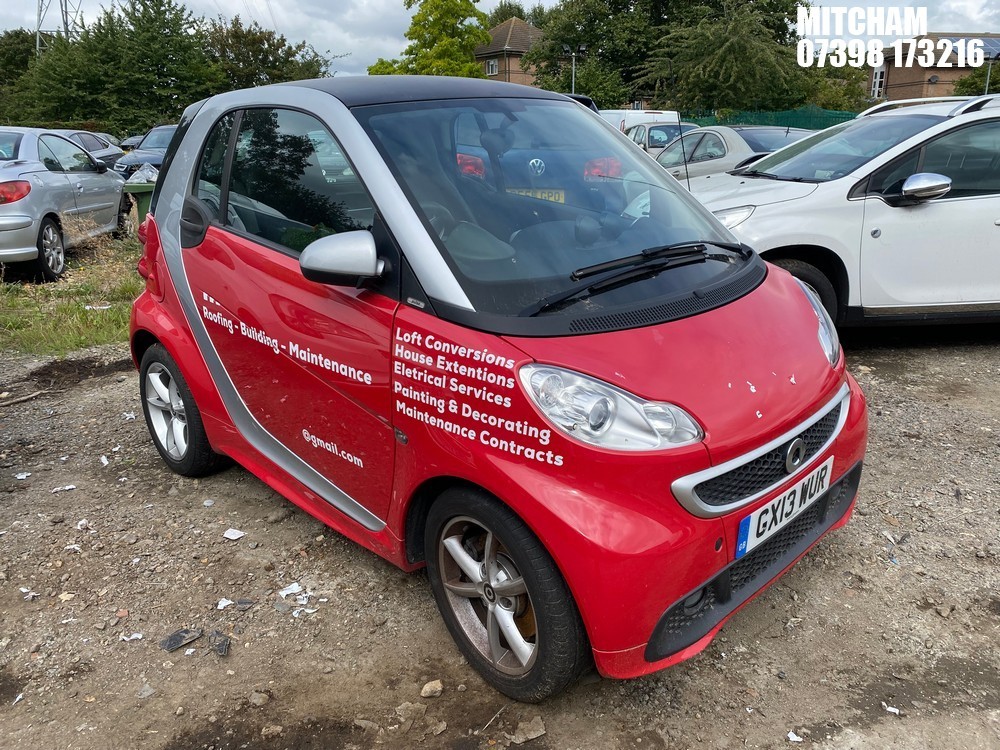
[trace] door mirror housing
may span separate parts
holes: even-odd
[[[905,180],[901,190],[902,199],[899,205],[911,205],[938,198],[946,194],[951,190],[952,182],[950,178],[940,174],[932,173],[918,173],[912,175]]]
[[[362,281],[379,277],[384,271],[384,261],[377,257],[375,241],[373,235],[368,230],[359,230],[330,235],[319,238],[310,243],[302,252],[299,259],[300,267],[304,277],[314,282],[342,286],[355,286]]]

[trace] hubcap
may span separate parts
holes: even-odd
[[[65,262],[64,250],[60,235],[57,228],[53,224],[49,223],[43,228],[41,240],[43,258],[46,266],[55,274],[59,274],[63,271]]]
[[[448,602],[468,641],[501,672],[514,676],[526,674],[535,663],[538,639],[536,620],[525,582],[510,556],[495,535],[478,521],[468,517],[457,517],[448,522],[441,535],[438,547],[438,563]]]
[[[188,449],[188,428],[184,404],[176,385],[176,381],[169,369],[158,363],[154,363],[149,367],[146,377],[146,402],[153,434],[161,447],[171,458],[178,461],[183,459]]]

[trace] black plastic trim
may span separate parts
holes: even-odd
[[[711,579],[673,603],[660,618],[646,647],[644,657],[649,662],[658,661],[677,653],[699,641],[779,575],[792,563],[844,517],[857,494],[861,479],[862,463],[858,462],[798,519],[752,552],[732,563]],[[685,601],[704,589],[704,597],[689,615],[684,613]],[[810,517],[814,522],[803,531],[802,524],[808,524]],[[783,548],[785,550],[776,555],[773,550]],[[678,621],[688,621],[679,627]]]

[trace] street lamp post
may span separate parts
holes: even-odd
[[[563,47],[564,54],[569,55],[571,58],[572,63],[571,72],[571,93],[575,94],[575,75],[576,59],[578,52],[581,56],[586,53],[586,45],[582,44],[579,45],[576,50],[571,49],[569,45],[564,44]]]

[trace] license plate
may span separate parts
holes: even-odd
[[[739,528],[736,552],[736,559],[741,558],[793,521],[811,505],[829,488],[834,457],[830,458],[781,495],[742,519]]]
[[[565,203],[565,197],[564,190],[560,189],[519,188],[507,188],[507,192],[514,194],[552,202]]]

